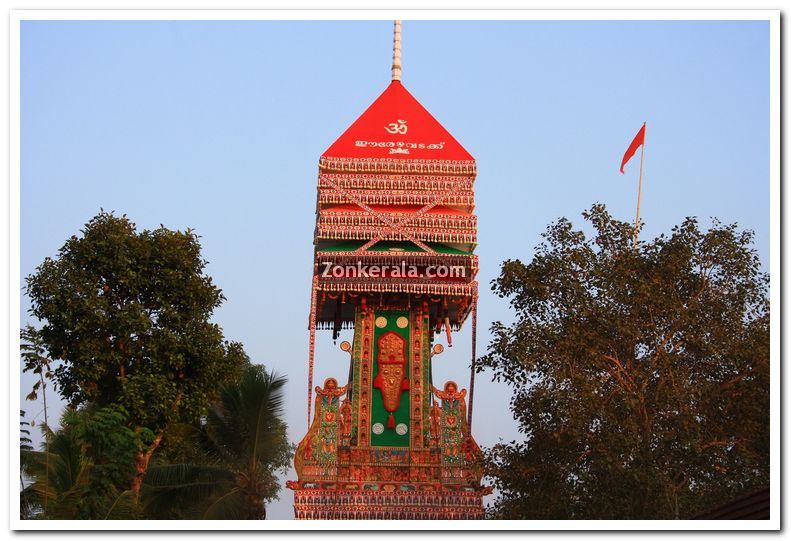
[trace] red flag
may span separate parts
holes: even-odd
[[[622,162],[620,167],[620,171],[623,175],[624,171],[624,167],[628,161],[632,158],[636,151],[640,146],[644,144],[646,124],[644,121],[644,123],[636,135],[626,151],[623,157]]]

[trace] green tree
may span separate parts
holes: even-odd
[[[22,501],[27,503],[30,512],[26,518],[61,519],[122,519],[139,518],[133,491],[118,488],[127,485],[134,472],[134,457],[138,449],[137,434],[126,426],[127,416],[120,406],[114,405],[94,410],[88,409],[68,410],[64,413],[59,430],[55,431],[44,425],[50,444],[38,452],[27,451],[28,458],[23,472],[33,481],[22,490]]]
[[[44,355],[45,349],[40,336],[34,327],[28,325],[20,330],[20,347],[23,363],[23,372],[31,372],[38,376],[38,380],[34,383],[30,393],[26,396],[26,400],[37,401],[39,391],[42,397],[44,420],[44,447],[45,457],[48,457],[48,448],[50,431],[48,429],[49,423],[47,393],[47,381],[51,381],[54,376],[51,370],[51,360]],[[46,476],[49,469],[46,465],[45,470],[45,487],[48,482]],[[46,507],[46,495],[49,490],[44,490],[45,500],[42,504]]]
[[[549,226],[529,265],[513,259],[505,262],[492,290],[509,300],[516,315],[514,324],[495,323],[489,352],[481,361],[481,370],[491,370],[495,380],[508,382],[514,389],[510,407],[526,440],[496,445],[488,454],[488,472],[500,494],[490,513],[495,518],[542,519],[648,519],[689,517],[755,487],[769,484],[769,319],[768,276],[761,272],[751,232],[716,222],[704,233],[692,217],[675,227],[670,235],[633,245],[633,226],[613,219],[601,204],[582,214],[596,232],[589,238],[564,218]]]
[[[267,372],[262,366],[252,366],[246,369],[239,382],[224,386],[216,403],[211,406],[205,421],[191,439],[205,458],[201,464],[172,464],[152,465],[145,480],[142,499],[148,518],[244,519],[249,520],[266,519],[265,504],[275,498],[280,488],[276,473],[288,469],[293,452],[286,436],[286,423],[282,420],[285,378]]]
[[[150,460],[161,441],[166,428],[173,423],[193,420],[203,415],[219,384],[235,379],[249,361],[240,344],[225,342],[221,329],[208,319],[225,298],[204,271],[207,262],[201,257],[198,237],[191,231],[171,231],[164,227],[138,232],[128,218],[102,212],[87,223],[81,234],[68,239],[55,258],[47,258],[26,281],[26,291],[31,301],[30,313],[44,323],[37,333],[52,360],[58,364],[53,373],[57,390],[74,407],[87,404],[97,408],[117,405],[124,409],[128,425],[139,437],[129,489],[138,494]]]
[[[27,496],[25,491],[27,483],[24,477],[30,473],[30,469],[34,462],[34,453],[30,436],[30,422],[24,421],[25,411],[20,409],[20,508],[20,517],[22,520],[32,518],[35,513],[34,504]]]

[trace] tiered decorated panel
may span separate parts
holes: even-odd
[[[418,301],[431,299],[432,320],[443,319],[456,329],[463,323],[477,294],[477,257],[473,253],[477,240],[477,220],[474,211],[473,185],[476,173],[475,160],[398,81],[393,81],[384,92],[321,157],[318,190],[317,221],[315,234],[316,256],[317,321],[319,326],[351,326],[361,296],[381,304],[389,294]]]

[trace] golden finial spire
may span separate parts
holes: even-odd
[[[401,20],[394,20],[394,27],[393,50],[392,77],[392,81],[401,81]]]

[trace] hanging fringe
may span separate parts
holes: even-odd
[[[395,427],[395,421],[393,413],[390,413],[388,417],[387,424],[387,428],[390,429],[394,429]]]
[[[334,321],[320,321],[316,322],[316,330],[349,330],[354,328],[354,321],[343,321],[339,324]]]
[[[472,424],[472,419],[474,395],[474,390],[476,363],[476,346],[477,324],[477,296],[475,296],[472,301],[471,316],[471,329],[472,333],[471,342],[472,357],[471,364],[471,370],[469,390],[469,399],[467,419],[468,421],[468,428],[471,434]]]
[[[308,383],[308,402],[307,406],[308,414],[307,416],[308,430],[310,430],[312,407],[313,378],[314,366],[315,344],[316,319],[317,319],[316,309],[317,297],[317,287],[318,277],[314,275],[311,294],[311,304],[309,320],[309,360]]]

